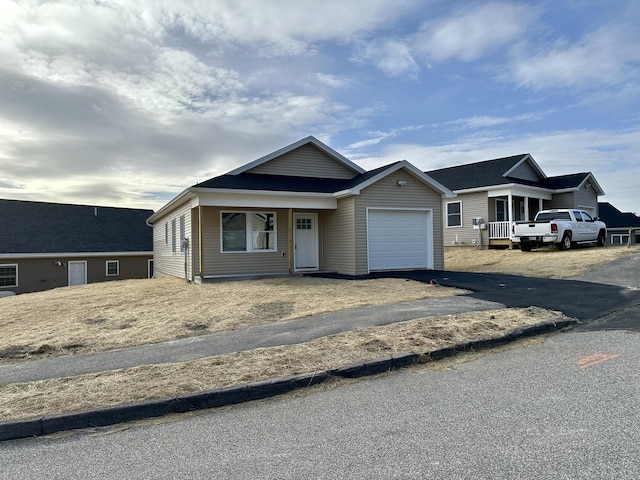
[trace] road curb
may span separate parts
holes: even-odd
[[[316,372],[278,378],[210,391],[187,394],[168,399],[152,400],[82,411],[40,417],[22,420],[0,422],[0,441],[4,441],[46,435],[62,431],[100,427],[172,414],[219,407],[263,399],[287,393],[323,383],[331,378],[357,378],[375,375],[411,366],[419,362],[421,358],[428,358],[433,362],[462,353],[492,348],[510,343],[516,340],[535,336],[563,329],[581,323],[574,319],[532,325],[512,331],[502,337],[472,341],[420,354],[410,353],[382,357],[368,362],[351,365],[323,372]]]

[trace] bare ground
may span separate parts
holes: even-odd
[[[435,296],[460,294],[464,292],[395,279],[363,281],[333,280],[302,277],[290,277],[268,280],[192,285],[173,279],[126,281],[67,288],[1,299],[4,314],[0,320],[0,361],[24,361],[32,356],[97,351],[285,320],[328,311]],[[330,369],[395,353],[412,352],[420,353],[471,340],[500,336],[520,326],[562,319],[562,314],[537,308],[501,310],[422,319],[381,327],[361,329],[300,344],[211,357],[195,361],[164,365],[153,365],[90,375],[0,386],[0,421],[56,413],[154,398],[163,398],[285,375]],[[561,278],[582,274],[591,267],[640,250],[640,248],[606,247],[580,249],[564,252],[549,249],[526,253],[515,250],[493,250],[457,249],[446,252],[447,270],[506,273]]]
[[[554,247],[547,247],[529,252],[523,252],[518,249],[510,250],[506,249],[480,250],[470,247],[448,247],[445,252],[445,269],[452,271],[463,271],[483,273],[504,273],[535,277],[556,278],[560,279],[579,276],[595,266],[640,251],[640,244],[628,248],[624,246],[588,247],[577,248],[566,251],[561,251]]]

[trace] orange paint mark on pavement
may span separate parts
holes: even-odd
[[[593,355],[586,356],[578,360],[577,363],[581,369],[590,367],[604,362],[619,357],[619,354],[611,354],[597,353]]]

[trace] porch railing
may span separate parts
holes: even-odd
[[[509,239],[511,235],[511,222],[507,221],[502,221],[498,222],[489,222],[489,239]]]

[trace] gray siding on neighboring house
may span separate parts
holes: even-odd
[[[202,212],[204,275],[206,277],[255,274],[273,274],[289,272],[288,234],[288,210],[263,208],[259,209],[248,209],[232,207],[203,207]],[[276,212],[276,244],[277,252],[221,252],[221,234],[220,229],[221,211],[251,211]]]
[[[191,223],[191,205],[189,201],[162,218],[155,221],[153,225],[154,267],[156,276],[169,275],[185,278],[185,252],[181,252],[180,223],[180,217],[184,215],[184,230],[185,236],[189,237],[190,246],[187,250],[187,278],[192,279],[192,263],[191,254],[193,250]],[[173,252],[173,231],[172,227],[175,220],[175,252]],[[168,237],[165,243],[165,225],[168,225]]]
[[[428,209],[433,211],[433,235],[434,269],[444,269],[444,255],[442,241],[443,236],[441,223],[439,220],[442,216],[442,199],[440,193],[433,190],[404,170],[398,170],[361,191],[360,195],[354,197],[355,201],[355,268],[355,275],[368,274],[367,227],[367,207],[381,207],[391,209]],[[403,180],[407,183],[403,187],[398,187],[398,180]]]
[[[338,200],[338,209],[326,211],[322,213],[323,223],[323,229],[321,234],[322,242],[324,246],[321,261],[321,269],[328,271],[334,271],[342,274],[351,275],[355,275],[356,270],[355,263],[355,245],[354,212],[355,204],[354,197],[349,197]]]
[[[477,246],[480,240],[479,235],[482,235],[482,245],[487,246],[489,242],[489,203],[495,204],[494,199],[489,199],[487,192],[479,192],[468,194],[459,194],[456,198],[446,199],[442,202],[442,224],[444,228],[444,246]],[[446,214],[446,204],[450,202],[457,202],[462,201],[462,227],[446,227],[447,223]],[[483,222],[488,225],[486,230],[473,229],[473,218],[482,216]]]
[[[510,177],[537,182],[541,180],[541,178],[528,162],[524,162],[524,163],[517,167],[514,171],[509,174],[509,178]]]
[[[357,174],[344,165],[328,156],[313,146],[307,144],[272,160],[249,170],[245,173],[295,176],[326,178],[347,179],[352,178]]]
[[[50,257],[2,259],[0,264],[18,264],[18,287],[0,287],[0,291],[12,291],[17,294],[43,291],[59,287],[64,287],[68,285],[68,263],[76,261],[86,261],[87,283],[94,283],[108,281],[130,279],[143,279],[148,277],[148,262],[153,257],[148,254],[129,256],[107,255],[96,257],[79,255],[71,257],[69,256],[59,257],[52,253]],[[118,275],[106,275],[106,261],[118,261],[119,267]]]

